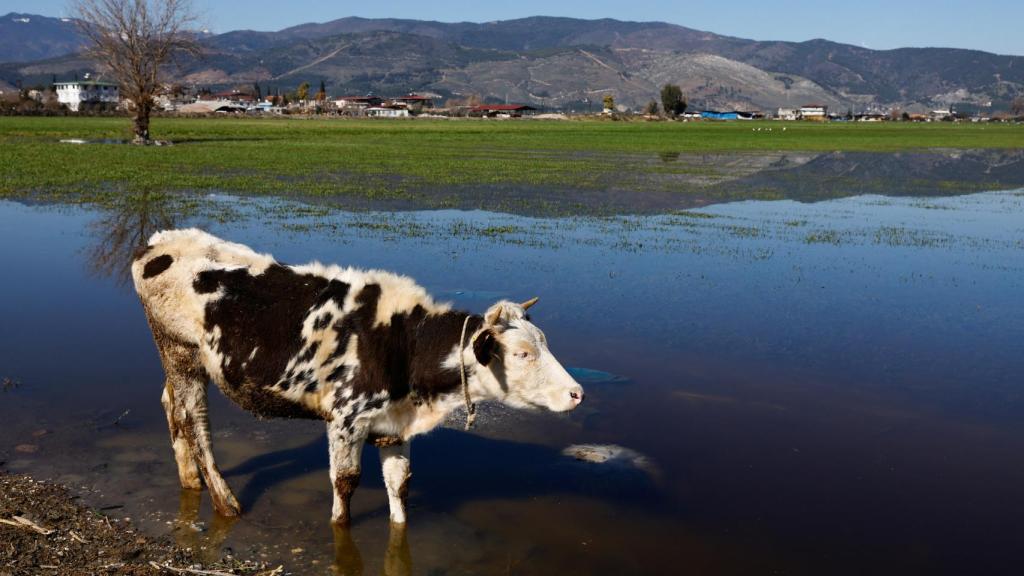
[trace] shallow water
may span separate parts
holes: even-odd
[[[1024,372],[1024,191],[1007,191],[943,198],[861,196],[812,204],[748,201],[659,216],[542,218],[457,210],[398,213],[306,210],[286,202],[212,196],[206,209],[183,217],[146,203],[109,211],[0,202],[0,375],[19,384],[0,391],[0,459],[5,469],[62,481],[85,493],[87,502],[189,545],[285,563],[294,573],[485,574],[1012,573],[1024,538],[1018,519],[1024,504],[1021,376]],[[154,228],[195,224],[288,262],[317,260],[401,271],[460,307],[480,312],[496,299],[542,297],[533,314],[557,355],[587,387],[587,403],[569,416],[484,409],[472,434],[449,427],[415,440],[408,532],[391,532],[376,450],[367,449],[351,533],[333,533],[328,523],[331,500],[323,426],[310,422],[256,421],[211,391],[217,459],[248,513],[235,522],[214,517],[207,498],[179,491],[160,401],[162,372],[140,308],[123,275],[130,250]],[[562,453],[577,444],[610,444],[627,448],[650,465],[582,462]]]

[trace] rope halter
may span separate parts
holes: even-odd
[[[465,362],[465,342],[467,329],[469,321],[472,315],[467,315],[464,321],[461,332],[459,349],[460,371],[461,382],[466,410],[466,417],[465,430],[470,430],[475,421],[475,405],[471,400],[468,384]]]

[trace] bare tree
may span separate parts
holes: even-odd
[[[1012,113],[1016,116],[1020,116],[1024,115],[1024,96],[1018,96],[1011,102],[1011,109]]]
[[[133,103],[135,115],[133,127],[135,143],[146,143],[150,141],[149,131],[150,115],[154,105],[153,97],[162,84],[163,75],[167,67],[175,63],[175,58],[182,55],[199,55],[200,47],[192,30],[197,22],[189,0],[72,0],[72,6],[80,28],[91,44],[89,53],[96,61],[105,63],[120,85],[122,95]]]

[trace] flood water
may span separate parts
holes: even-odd
[[[1024,541],[1024,393],[1024,189],[921,198],[894,177],[890,192],[807,203],[748,200],[665,214],[546,218],[481,211],[347,212],[278,201],[212,195],[186,214],[155,200],[106,209],[0,202],[0,379],[0,459],[3,469],[67,483],[90,504],[189,546],[282,564],[296,574],[1017,574]],[[410,274],[436,296],[478,313],[499,298],[542,298],[531,313],[557,355],[587,387],[587,403],[567,416],[484,407],[472,432],[463,432],[457,422],[413,441],[409,529],[391,532],[376,450],[366,449],[350,532],[334,533],[329,523],[331,499],[323,424],[304,421],[258,421],[211,391],[211,414],[218,460],[246,512],[238,521],[216,518],[206,496],[180,491],[160,400],[163,374],[140,307],[124,275],[131,250],[156,228],[195,225],[295,264],[313,259]],[[575,444],[621,445],[633,456],[602,464],[577,461],[561,452]]]

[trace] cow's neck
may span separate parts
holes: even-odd
[[[409,335],[414,340],[408,344],[415,351],[411,359],[410,373],[413,393],[430,400],[440,400],[445,397],[462,394],[458,348],[464,322],[466,325],[466,333],[462,350],[468,350],[469,355],[465,357],[466,376],[472,379],[479,365],[472,353],[472,338],[478,331],[483,322],[482,317],[464,312],[451,312],[426,316]]]

